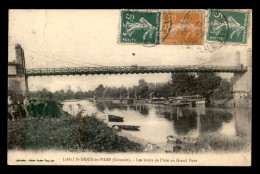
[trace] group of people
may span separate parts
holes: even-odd
[[[25,109],[23,104],[18,100],[14,100],[14,102],[11,98],[11,96],[9,96],[8,99],[8,119],[13,120],[11,121],[22,119],[20,118],[25,118],[26,116],[26,109]]]
[[[28,100],[26,97],[23,102],[22,102],[18,100],[13,100],[12,101],[11,96],[8,96],[8,115],[10,120],[15,121],[13,120],[18,120],[22,118],[33,118],[52,117],[60,117],[61,113],[60,114],[60,109],[58,105],[58,103],[52,102],[42,102],[44,101],[37,102],[33,99]]]

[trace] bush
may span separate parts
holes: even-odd
[[[142,145],[130,141],[124,137],[118,136],[114,129],[109,127],[101,121],[94,117],[79,117],[63,116],[59,119],[48,118],[42,119],[33,119],[29,120],[23,119],[18,121],[12,122],[8,122],[8,149],[20,149],[24,150],[28,149],[33,150],[42,150],[53,149],[57,150],[80,151],[84,151],[88,150],[98,152],[121,152],[138,151],[142,151],[143,149]]]
[[[79,136],[78,139],[78,145],[84,149],[89,149],[94,151],[103,152],[103,151],[108,152],[121,152],[138,151],[142,151],[143,149],[142,145],[139,144],[134,142],[129,141],[127,138],[123,137],[117,135],[116,131],[112,128],[108,127],[101,121],[94,117],[85,117],[81,118],[78,118],[80,123],[79,122],[79,127],[77,135]]]

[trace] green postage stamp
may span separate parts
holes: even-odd
[[[233,11],[217,10],[210,10],[209,25],[207,37],[207,40],[211,41],[226,42],[238,43],[245,44],[247,40],[248,24],[249,13],[247,12],[237,12]]]
[[[121,11],[121,28],[120,37],[119,39],[121,43],[131,43],[150,44],[159,44],[160,26],[160,12],[156,12],[136,11],[123,11],[125,10]]]

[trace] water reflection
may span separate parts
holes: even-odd
[[[175,109],[171,111],[173,112],[163,112],[162,115],[168,120],[173,122],[174,128],[176,133],[179,134],[183,135],[187,134],[190,130],[195,129],[197,129],[198,124],[197,123],[197,113],[193,110],[184,109],[177,107],[179,108],[173,108]]]
[[[200,119],[201,123],[201,132],[211,132],[219,130],[223,124],[224,123],[229,123],[232,119],[233,116],[232,113],[228,112],[219,111],[207,110],[205,114],[206,115],[201,115]]]
[[[154,143],[158,143],[165,142],[167,135],[183,135],[193,137],[198,137],[200,134],[213,132],[227,136],[240,136],[251,137],[251,112],[245,109],[229,109],[221,108],[191,107],[188,106],[184,107],[173,107],[162,105],[145,104],[135,105],[123,105],[118,103],[108,102],[102,102],[92,103],[86,100],[75,102],[65,102],[63,108],[75,114],[82,108],[88,111],[86,113],[97,112],[104,112],[108,114],[116,115],[124,117],[124,122],[121,124],[132,125],[136,125],[141,126],[139,132],[133,132],[129,131],[130,134],[137,137],[142,138]],[[78,103],[82,106],[77,105]]]
[[[109,111],[118,110],[126,110],[124,111],[130,110],[137,111],[141,114],[145,116],[149,115],[149,110],[148,106],[144,105],[129,105],[117,104],[110,102],[99,102],[95,104],[97,105],[96,106],[99,111],[105,111],[106,107]]]
[[[252,113],[252,111],[250,110],[235,110],[233,116],[234,114],[235,129],[237,137],[238,136],[247,136],[251,137],[252,122],[251,117],[247,117],[244,115],[251,115]]]

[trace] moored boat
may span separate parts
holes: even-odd
[[[148,102],[154,104],[165,104],[163,103],[167,100],[166,99],[162,97],[160,98],[155,98],[155,97],[151,99],[152,100]]]
[[[205,102],[206,104],[205,99],[197,99],[195,102],[197,107],[199,105],[205,106]]]
[[[121,102],[122,101],[115,99],[117,100],[112,100],[112,103],[115,104],[120,104]]]
[[[171,103],[168,105],[173,106],[188,106],[190,104],[188,103]]]
[[[124,117],[117,116],[113,115],[108,115],[108,121],[111,122],[123,122],[124,121]]]
[[[179,97],[175,97],[177,98],[172,98],[164,102],[164,105],[175,106],[186,106],[190,104],[188,102],[184,102],[183,98]]]
[[[192,104],[193,107],[193,105],[196,106],[205,106],[206,102],[205,98],[204,98],[201,96],[197,94],[198,95],[188,96],[183,96],[184,99]]]
[[[140,126],[128,125],[113,125],[112,127],[114,128],[128,130],[136,130],[134,131],[139,130]]]

